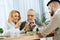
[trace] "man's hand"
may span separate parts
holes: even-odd
[[[27,32],[30,31],[28,24],[25,24],[24,30]]]
[[[31,22],[30,25],[32,28],[36,27],[36,23],[35,25],[34,22]]]
[[[39,30],[38,32],[38,37],[39,35],[42,39],[43,37],[40,32]]]

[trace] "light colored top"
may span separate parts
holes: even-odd
[[[48,24],[46,28],[40,30],[41,34],[41,35],[46,36],[54,31],[54,40],[60,40],[60,7],[55,13],[52,19],[49,24]]]
[[[13,23],[6,22],[4,27],[5,31],[5,35],[10,35],[12,37],[19,36],[20,35],[20,31],[19,28],[15,28],[15,24],[12,22]]]

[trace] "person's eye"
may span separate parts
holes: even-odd
[[[17,15],[14,16],[17,17]]]
[[[34,15],[31,15],[32,18]]]

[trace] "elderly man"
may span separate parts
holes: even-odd
[[[40,34],[43,36],[45,36],[50,35],[48,34],[54,33],[54,40],[60,40],[60,1],[58,0],[52,0],[50,1],[49,1],[47,5],[49,10],[50,10],[51,16],[53,16],[49,24],[48,24],[46,28],[40,30]],[[53,14],[54,14],[55,15],[53,15]],[[53,32],[53,31],[54,31],[55,32]]]
[[[27,20],[23,22],[22,23],[20,27],[20,30],[24,29],[26,31],[37,31],[35,30],[39,27],[37,26],[42,26],[41,22],[39,21],[41,20],[37,20],[35,13],[36,12],[32,9],[29,9],[28,12],[27,16]]]

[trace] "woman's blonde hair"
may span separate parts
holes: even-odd
[[[12,19],[12,17],[14,13],[18,13],[20,16],[20,12],[16,10],[12,10],[9,15],[8,22],[12,22],[13,17]],[[20,17],[19,20],[21,19],[21,16],[18,17]]]

